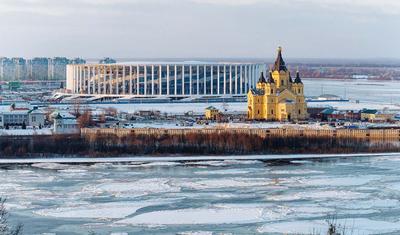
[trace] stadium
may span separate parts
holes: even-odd
[[[255,86],[257,80],[260,72],[265,70],[265,65],[253,63],[225,63],[187,62],[171,63],[161,62],[157,63],[143,62],[136,62],[132,63],[102,64],[76,64],[67,66],[67,78],[66,89],[69,94],[81,97],[99,97],[134,98],[172,98],[179,99],[191,97],[225,97],[244,96],[251,87]]]

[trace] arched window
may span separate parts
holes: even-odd
[[[258,114],[260,114],[260,111],[258,109]]]
[[[301,110],[299,108],[298,112],[300,116],[301,113]]]
[[[298,92],[299,93],[301,93],[301,89],[299,87]]]
[[[271,88],[271,94],[275,93],[274,92],[273,88],[272,90]]]
[[[271,114],[274,114],[274,112],[271,108]]]
[[[281,80],[281,84],[284,85],[284,80]]]

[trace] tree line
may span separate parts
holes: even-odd
[[[361,139],[351,138],[329,137],[311,137],[303,136],[283,137],[273,136],[263,137],[253,134],[231,133],[200,133],[151,135],[134,133],[124,136],[119,136],[112,134],[88,135],[90,136],[72,135],[31,136],[19,137],[0,137],[0,156],[15,156],[30,157],[56,155],[74,155],[94,157],[109,156],[134,155],[163,155],[170,154],[193,155],[221,155],[268,154],[299,154],[312,153],[316,154],[341,153],[348,153],[395,152],[400,150],[399,142],[369,142]]]

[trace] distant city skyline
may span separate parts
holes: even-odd
[[[63,1],[41,0],[0,0],[0,56],[33,58],[63,56],[67,57],[100,58],[106,57],[119,58],[273,58],[278,46],[282,46],[287,58],[328,58],[361,59],[389,58],[400,59],[400,32],[397,28],[400,23],[400,2],[396,0],[112,0],[69,0]]]

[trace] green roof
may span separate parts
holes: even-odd
[[[205,109],[207,110],[219,110],[213,106],[210,106]]]
[[[372,109],[364,109],[360,112],[362,113],[369,114],[375,114],[379,111],[378,110]]]
[[[320,113],[327,115],[333,114],[335,111],[335,109],[327,108],[329,109],[325,109]]]

